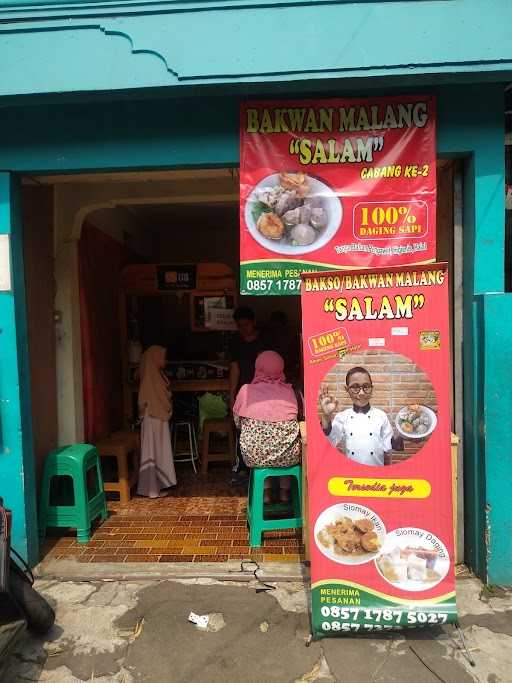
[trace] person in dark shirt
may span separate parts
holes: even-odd
[[[258,354],[267,349],[266,343],[256,326],[254,313],[250,308],[240,307],[235,310],[234,317],[238,332],[231,341],[229,349],[230,369],[230,405],[233,406],[235,398],[242,385],[248,384],[253,381],[255,370],[255,362]]]
[[[295,383],[299,376],[300,356],[301,351],[300,346],[300,334],[290,325],[287,314],[280,310],[275,310],[270,315],[268,327],[268,343],[269,349],[278,353],[285,360],[285,374],[288,382]]]
[[[251,383],[254,377],[256,358],[262,351],[267,350],[267,345],[256,326],[254,311],[247,307],[239,307],[234,312],[234,318],[238,332],[231,341],[229,349],[230,369],[230,408],[232,409],[237,393],[243,385]],[[233,483],[240,483],[247,480],[248,470],[241,457],[237,440],[237,456],[234,468]]]

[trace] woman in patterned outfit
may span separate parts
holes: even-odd
[[[234,421],[240,430],[240,446],[244,462],[250,467],[290,467],[301,461],[301,440],[297,417],[298,411],[297,398],[291,385],[285,382],[284,367],[284,360],[277,352],[265,351],[256,358],[255,375],[251,383],[242,386],[237,396],[233,409]],[[291,482],[289,477],[280,477],[280,501],[285,502],[290,501],[290,490]],[[265,502],[271,502],[271,479],[266,479],[265,484]]]

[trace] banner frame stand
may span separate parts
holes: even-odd
[[[307,537],[304,552],[310,551],[310,643],[328,636],[340,636],[353,628],[363,633],[374,630],[408,631],[414,628],[452,623],[459,632],[461,647],[472,661],[458,622],[455,588],[453,533],[451,431],[449,423],[449,404],[446,389],[440,378],[450,365],[448,287],[448,267],[446,262],[383,268],[359,269],[353,272],[303,273],[301,291],[306,424],[300,427],[304,450],[303,467],[307,468],[306,476],[308,505],[304,512]],[[368,360],[387,353],[397,382],[406,382],[418,396],[431,395],[437,415],[433,413],[432,442],[428,451],[429,436],[420,438],[418,444],[423,458],[415,459],[415,453],[404,453],[401,460],[383,462],[373,470],[355,460],[356,468],[351,473],[346,442],[341,450],[341,461],[332,443],[324,442],[316,425],[323,395],[322,383],[337,381],[329,375],[337,365],[365,365],[357,362],[357,352]],[[362,550],[362,561],[339,558],[352,552],[338,551],[338,559],[332,556],[334,545],[322,550],[326,530],[337,524],[331,510],[337,507],[347,510],[358,509],[352,521],[353,530],[342,533],[365,533],[359,530],[364,513],[374,536],[379,529],[377,520],[385,519],[378,552]],[[341,486],[342,479],[351,483],[376,481],[372,486],[388,482],[389,487],[406,482],[413,493],[401,500],[396,493],[390,498],[378,488],[356,489],[351,494]],[[331,345],[316,358],[317,340],[329,338],[328,328],[337,328],[333,313],[346,336],[342,346]],[[392,578],[384,572],[394,556],[397,562],[407,566],[405,578]],[[398,305],[394,313],[377,314],[379,303],[388,305],[393,296]],[[364,298],[366,308],[350,309],[349,296]],[[383,410],[369,406],[361,417],[372,419]],[[406,299],[412,307],[406,312],[400,308]],[[373,341],[377,347],[386,347],[382,352],[371,349]],[[359,595],[355,602],[340,596]],[[426,394],[424,385],[429,383],[433,394]],[[328,607],[332,605],[360,605],[360,607]],[[353,283],[351,277],[359,278],[364,285]],[[380,371],[368,364],[376,378]],[[404,281],[404,273],[411,278],[411,285]],[[406,375],[415,367],[419,375]],[[395,465],[388,475],[386,464]],[[431,498],[427,505],[416,501]],[[401,526],[402,519],[408,521],[409,527]],[[439,331],[434,333],[422,331],[434,328]],[[314,454],[307,446],[314,442]],[[369,504],[369,508],[359,505],[360,501]],[[349,423],[352,430],[358,420]],[[340,330],[333,329],[334,339]],[[408,320],[394,321],[402,316]],[[331,535],[330,543],[337,543]],[[391,614],[398,616],[391,622]],[[395,422],[399,425],[397,412]]]

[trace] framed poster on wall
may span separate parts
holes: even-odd
[[[232,316],[235,306],[235,295],[224,292],[194,292],[191,296],[191,329],[194,331],[228,331],[236,329]]]

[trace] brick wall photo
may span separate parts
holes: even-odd
[[[410,404],[419,404],[427,406],[437,413],[437,401],[433,387],[427,375],[408,358],[400,354],[381,349],[373,349],[349,355],[336,363],[324,377],[320,390],[326,388],[331,396],[337,399],[340,411],[351,406],[352,402],[345,389],[345,381],[346,373],[355,366],[365,367],[371,375],[373,386],[372,405],[386,412],[395,431],[395,419],[398,412],[403,406]],[[405,452],[394,452],[392,456],[393,464],[408,458],[418,452],[426,442],[423,438],[415,440],[405,440]]]

